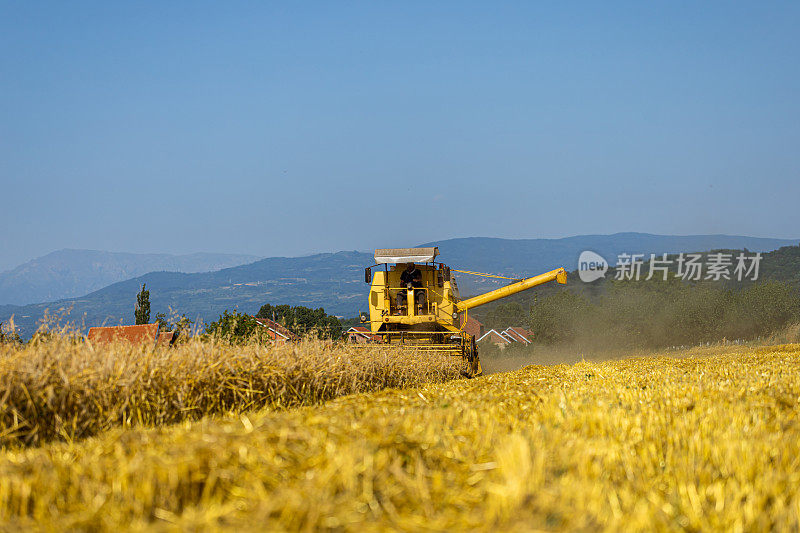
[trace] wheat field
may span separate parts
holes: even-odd
[[[0,454],[0,516],[8,528],[113,530],[118,529],[196,529],[381,531],[386,530],[662,530],[796,530],[800,525],[800,409],[800,344],[759,348],[719,348],[606,362],[530,367],[480,378],[346,396],[316,406],[215,417],[157,428],[112,429],[82,441],[6,450]]]
[[[265,408],[276,409],[316,404],[342,395],[449,380],[458,377],[463,364],[452,357],[436,357],[375,347],[367,353],[356,346],[308,340],[296,344],[274,345],[247,344],[242,346],[197,339],[174,348],[154,348],[126,343],[93,345],[66,335],[54,335],[45,342],[33,342],[21,347],[0,343],[0,445],[36,445],[56,439],[70,441],[97,434],[113,427],[160,426],[216,414],[233,414]]]

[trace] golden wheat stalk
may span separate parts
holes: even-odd
[[[156,349],[124,343],[94,346],[56,335],[44,342],[31,343],[23,347],[0,345],[0,445],[35,445],[53,439],[73,440],[93,435],[113,427],[149,426],[169,424],[213,414],[238,413],[261,408],[280,408],[316,404],[339,396],[391,387],[408,387],[431,381],[444,381],[458,376],[462,363],[457,359],[393,350],[378,346],[365,350],[346,345],[307,340],[298,344],[234,346],[196,339],[173,349]]]
[[[660,356],[599,363],[527,367],[519,371],[408,389],[349,396],[318,406],[201,420],[160,429],[117,429],[74,444],[61,443],[0,453],[0,518],[9,529],[106,530],[153,528],[194,529],[381,531],[385,530],[470,531],[518,530],[707,531],[796,531],[800,525],[800,405],[800,344],[760,349],[720,348],[673,357]]]

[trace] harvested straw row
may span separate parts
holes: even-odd
[[[0,454],[0,518],[11,527],[106,530],[166,526],[176,529],[313,530],[552,530],[797,530],[800,525],[800,409],[800,345],[682,359],[655,357],[610,362],[527,368],[511,373],[341,398],[320,407],[242,415],[241,419],[206,420],[155,430],[115,430],[73,445],[58,443]]]
[[[0,347],[0,445],[36,445],[52,439],[74,440],[96,434],[111,427],[156,426],[218,413],[239,413],[264,407],[275,408],[316,404],[342,395],[394,387],[414,386],[429,381],[443,381],[457,377],[462,363],[457,359],[394,351],[379,347],[360,351],[344,345],[333,346],[314,341],[282,346],[233,346],[197,341],[172,349],[153,349],[125,344],[97,346],[56,339],[19,348]]]

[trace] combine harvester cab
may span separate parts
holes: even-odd
[[[361,322],[370,324],[371,332],[387,344],[410,345],[417,349],[463,357],[467,364],[466,374],[471,377],[480,375],[482,371],[474,336],[464,331],[468,310],[554,280],[566,284],[566,270],[560,268],[538,276],[517,280],[509,285],[465,300],[461,299],[455,279],[449,267],[435,260],[440,253],[437,247],[425,248],[380,249],[374,251],[376,264],[365,269],[365,281],[372,284],[368,298],[369,312],[361,314]],[[472,274],[483,275],[475,272],[457,271]]]

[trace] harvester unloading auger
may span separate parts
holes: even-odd
[[[466,372],[470,377],[482,374],[475,337],[464,330],[467,320],[467,313],[471,309],[551,281],[565,284],[567,275],[564,267],[536,276],[519,280],[514,283],[478,296],[462,300],[450,268],[444,264],[436,261],[439,252],[437,247],[428,248],[380,249],[375,251],[376,266],[365,268],[365,281],[371,284],[369,298],[369,314],[361,314],[362,323],[369,322],[372,333],[380,338],[383,343],[400,344],[409,344],[418,349],[463,357],[467,364]],[[411,263],[415,269],[409,270]]]

